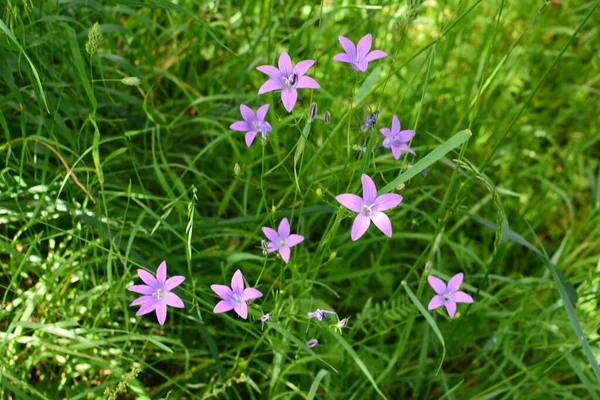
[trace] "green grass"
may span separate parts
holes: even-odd
[[[173,399],[600,399],[600,131],[598,102],[600,69],[600,1],[428,1],[412,10],[403,0],[372,5],[365,2],[219,1],[27,1],[10,0],[0,8],[0,357],[0,399],[168,398]],[[350,241],[351,213],[339,207],[334,196],[347,192],[360,193],[360,174],[370,174],[381,191],[401,193],[405,201],[389,213],[395,234],[390,240],[373,227],[357,242]],[[154,272],[163,259],[172,274],[187,276],[177,291],[187,308],[170,310],[163,328],[152,314],[136,318],[128,286],[139,283],[138,267]],[[296,61],[314,58],[318,63],[308,72],[322,85],[320,90],[301,90],[294,113],[285,112],[277,93],[256,95],[266,77],[254,67],[274,63],[284,50]],[[265,297],[252,302],[247,322],[233,313],[212,314],[217,299],[210,284],[228,284],[235,269],[242,269],[248,285],[260,288]],[[460,304],[456,318],[425,309],[433,293],[426,280],[428,273],[447,279],[461,270],[465,273],[464,288],[476,299],[473,305]],[[331,60],[340,50],[338,34],[357,40],[368,32],[389,57],[372,62],[366,75]],[[307,240],[293,249],[290,264],[261,252],[262,226],[276,227],[283,216]],[[265,143],[259,139],[248,149],[241,133],[228,129],[239,117],[240,102],[255,108],[269,102],[268,120],[274,128]],[[418,155],[394,160],[389,150],[376,148],[394,113],[416,135],[411,144]],[[351,317],[343,332],[305,317],[316,308],[336,310],[340,318]],[[360,131],[363,118],[379,109],[377,128],[364,137]],[[318,103],[318,119],[308,122],[311,102]],[[274,322],[261,324],[260,315],[269,312]],[[309,350],[304,343],[315,337],[320,345]],[[88,34],[97,21],[102,35]],[[332,123],[323,123],[324,111],[331,112]]]

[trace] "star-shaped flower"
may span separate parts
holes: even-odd
[[[256,115],[252,109],[242,103],[240,106],[240,110],[243,120],[234,122],[230,127],[230,129],[238,131],[246,132],[245,141],[248,147],[252,144],[257,134],[260,132],[263,139],[266,139],[267,132],[273,131],[271,125],[264,120],[269,108],[269,104],[266,104],[258,108]]]
[[[379,130],[385,137],[382,145],[386,148],[391,148],[394,158],[398,160],[402,151],[407,151],[415,156],[415,152],[406,144],[414,137],[415,133],[413,130],[401,130],[400,122],[396,115],[393,115],[391,130],[388,128],[383,128]]]
[[[340,43],[345,51],[345,53],[340,53],[334,56],[335,61],[350,63],[355,71],[366,72],[369,62],[386,57],[388,54],[380,50],[376,50],[370,51],[372,43],[372,38],[371,34],[366,34],[358,43],[356,47],[352,41],[342,35],[338,37]]]
[[[244,289],[244,283],[243,276],[239,268],[233,275],[230,289],[228,286],[216,284],[211,285],[211,289],[222,299],[215,307],[213,311],[215,313],[220,313],[227,312],[233,309],[241,318],[246,319],[248,313],[247,302],[253,299],[259,298],[263,296],[261,292],[254,288],[248,288]]]
[[[292,111],[297,100],[297,89],[305,88],[314,89],[320,88],[320,85],[312,78],[304,75],[314,64],[315,60],[305,60],[293,65],[287,52],[282,52],[279,58],[278,67],[266,65],[257,67],[258,70],[268,75],[270,79],[262,85],[257,94],[262,94],[272,91],[281,90],[281,97],[285,108],[288,112]]]
[[[139,276],[146,285],[133,285],[127,288],[127,290],[144,295],[131,302],[130,306],[142,305],[136,314],[137,317],[155,311],[159,324],[163,325],[166,319],[167,313],[167,306],[178,308],[184,308],[184,302],[176,295],[170,291],[178,286],[185,280],[185,276],[176,276],[166,279],[167,273],[167,268],[166,261],[163,261],[157,269],[156,278],[150,273],[141,269],[137,270]]]
[[[372,179],[364,173],[361,178],[363,190],[363,199],[354,194],[341,194],[336,197],[337,201],[345,207],[358,214],[355,218],[351,232],[351,237],[353,241],[357,240],[366,232],[370,225],[371,221],[388,237],[392,237],[392,227],[390,219],[382,212],[397,206],[403,199],[401,195],[391,193],[378,196],[376,187]]]
[[[290,234],[290,226],[287,218],[283,218],[279,226],[277,231],[269,227],[263,227],[262,229],[265,235],[269,240],[266,250],[268,254],[277,250],[286,264],[289,260],[290,256],[290,248],[299,244],[304,240],[303,236],[295,234]]]
[[[457,308],[456,303],[473,303],[473,298],[466,293],[458,290],[462,284],[463,278],[463,273],[461,272],[452,277],[449,281],[447,286],[442,280],[432,275],[428,276],[428,282],[437,294],[432,298],[428,306],[428,310],[433,310],[441,306],[445,306],[450,318],[454,318]]]
[[[318,309],[313,312],[309,312],[308,315],[309,318],[315,318],[320,321],[326,321],[330,319],[326,317],[326,314],[336,314],[336,312],[328,310],[324,310]]]

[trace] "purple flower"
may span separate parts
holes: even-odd
[[[315,318],[320,321],[329,320],[325,315],[326,314],[337,314],[333,311],[325,310],[317,309],[317,310],[313,312],[309,312],[308,315],[309,318]]]
[[[358,43],[356,47],[352,41],[342,35],[338,37],[339,41],[346,53],[340,53],[334,56],[335,61],[350,63],[355,71],[366,72],[369,62],[386,57],[388,54],[380,50],[376,50],[370,51],[372,43],[372,38],[371,34],[366,34]]]
[[[414,151],[406,144],[412,139],[415,134],[414,130],[401,130],[401,125],[396,115],[393,115],[391,131],[389,128],[383,128],[379,130],[385,137],[382,145],[386,148],[391,148],[394,158],[398,160],[402,151],[407,151],[412,154],[415,155]]]
[[[289,262],[290,255],[290,248],[300,243],[304,240],[303,236],[295,234],[290,234],[290,226],[287,218],[284,218],[280,223],[277,231],[269,227],[263,227],[262,229],[265,235],[270,241],[267,245],[267,254],[278,250],[285,263]]]
[[[167,273],[167,268],[166,261],[162,261],[157,270],[156,274],[156,278],[150,273],[141,269],[137,270],[139,276],[145,284],[143,285],[133,285],[127,288],[127,290],[144,295],[131,302],[130,306],[142,305],[135,315],[138,316],[144,315],[156,310],[157,319],[160,325],[164,325],[167,314],[167,306],[178,308],[184,308],[184,302],[176,295],[170,291],[178,286],[185,280],[185,276],[176,276],[166,279]]]
[[[388,237],[392,237],[392,227],[390,219],[382,212],[397,206],[404,198],[400,195],[392,193],[382,195],[377,198],[377,190],[373,181],[368,175],[364,174],[361,176],[363,191],[363,199],[354,194],[341,194],[336,197],[337,201],[347,208],[354,212],[358,213],[354,221],[351,233],[351,237],[353,241],[358,240],[368,229],[371,221]]]
[[[270,320],[270,315],[267,313],[262,316],[261,317],[261,321],[267,323],[265,322],[270,322],[271,318]]]
[[[337,323],[337,325],[339,328],[343,328],[346,327],[349,321],[349,318],[345,318],[341,320]]]
[[[318,344],[318,340],[314,339],[310,339],[306,344],[309,349],[311,349],[317,346]]]
[[[248,147],[252,144],[256,136],[259,132],[262,134],[262,138],[266,139],[267,132],[273,131],[271,125],[265,121],[266,112],[267,114],[269,107],[268,103],[258,108],[256,114],[247,106],[241,103],[240,110],[243,120],[234,122],[230,127],[230,129],[238,131],[247,132],[245,136],[245,141]]]
[[[231,283],[231,288],[224,285],[212,284],[211,288],[222,300],[216,305],[213,311],[215,313],[220,313],[227,312],[233,309],[241,318],[246,319],[248,313],[247,302],[253,299],[259,298],[263,296],[261,292],[254,288],[248,288],[244,289],[244,281],[241,271],[238,269],[234,274]]]
[[[473,303],[473,298],[466,293],[458,290],[462,283],[463,279],[463,273],[461,272],[452,277],[449,281],[447,286],[442,280],[434,276],[428,276],[428,282],[437,294],[432,298],[428,306],[428,310],[433,310],[443,305],[445,306],[450,317],[453,318],[456,312],[456,303]]]
[[[281,97],[285,108],[288,112],[292,111],[297,100],[297,89],[305,88],[314,89],[319,89],[320,85],[312,78],[304,75],[314,64],[315,60],[307,60],[301,61],[294,66],[287,52],[282,52],[279,58],[278,67],[266,65],[257,67],[258,70],[268,75],[271,78],[260,87],[258,94],[263,94],[272,91],[281,90]]]

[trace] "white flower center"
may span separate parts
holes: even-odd
[[[452,299],[452,295],[449,293],[445,293],[443,296],[443,300],[446,302],[451,301]]]
[[[234,292],[233,296],[232,297],[232,301],[235,306],[238,306],[244,303],[243,296],[240,292],[239,294]]]
[[[366,216],[371,216],[373,212],[372,207],[372,205],[364,205],[363,203],[362,208],[362,213]]]
[[[282,77],[282,81],[283,85],[286,90],[294,90],[295,87],[298,81],[298,77],[296,73],[292,73],[289,77]]]
[[[287,240],[284,238],[279,238],[277,244],[279,248],[283,248],[287,247]]]
[[[159,288],[152,294],[154,298],[161,301],[166,300],[168,293],[167,291],[161,288]]]
[[[357,52],[354,60],[354,63],[360,63],[361,60],[361,56],[359,52]]]

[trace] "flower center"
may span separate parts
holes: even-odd
[[[287,247],[287,240],[284,238],[279,238],[277,244],[279,248],[283,248]]]
[[[167,291],[161,288],[159,288],[152,294],[154,298],[161,301],[166,300],[168,293]]]
[[[282,81],[283,85],[286,90],[293,90],[295,87],[297,83],[298,79],[298,77],[296,73],[292,73],[289,77],[282,77]]]
[[[234,293],[232,297],[232,303],[236,306],[238,306],[244,303],[243,296],[241,293]]]
[[[393,136],[391,143],[393,147],[397,147],[404,143],[402,141],[400,138],[400,135],[398,134]]]
[[[362,213],[366,216],[371,216],[373,212],[372,207],[372,205],[364,205],[363,203],[362,208]]]
[[[361,59],[361,54],[358,52],[357,51],[354,61],[354,63],[360,63]]]
[[[451,301],[452,299],[452,295],[449,293],[445,293],[443,296],[443,300],[446,302]]]

